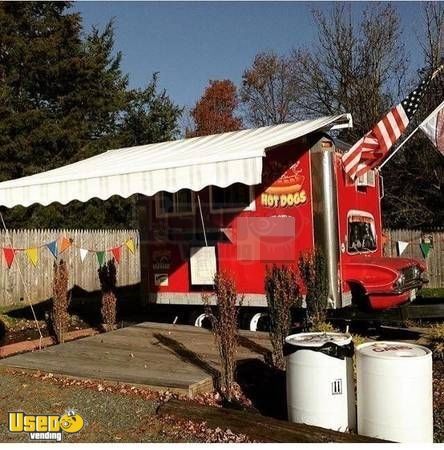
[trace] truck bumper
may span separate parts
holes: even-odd
[[[375,310],[379,310],[393,308],[404,304],[414,300],[416,297],[417,288],[413,288],[408,290],[401,293],[387,293],[369,294],[368,296],[371,308]]]

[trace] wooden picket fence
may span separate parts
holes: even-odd
[[[25,251],[17,251],[12,266],[8,268],[3,254],[0,269],[0,306],[23,303],[27,302],[26,289],[29,293],[30,299],[33,303],[48,299],[52,296],[53,263],[55,259],[45,244],[64,236],[73,240],[73,245],[58,256],[67,262],[69,273],[69,287],[76,285],[89,292],[99,290],[100,286],[97,270],[99,266],[97,257],[93,250],[99,251],[108,250],[123,244],[121,251],[121,260],[117,267],[117,286],[124,286],[134,285],[140,282],[139,232],[134,230],[11,230],[8,237],[5,231],[0,232],[0,248],[9,247],[21,249],[38,247],[39,260],[36,267],[29,261]],[[134,254],[130,252],[125,243],[130,238],[134,239],[135,247]],[[82,263],[79,248],[90,250]],[[111,252],[107,252],[105,256],[106,260],[113,258]]]
[[[417,258],[425,260],[427,264],[428,279],[430,280],[426,287],[431,288],[444,288],[444,230],[438,230],[429,232],[425,232],[420,230],[400,229],[385,229],[384,232],[388,239],[384,248],[384,255],[389,256],[398,257],[397,241],[402,241],[410,243],[400,257],[409,258]],[[430,239],[432,244],[428,255],[425,259],[421,250],[420,243]]]

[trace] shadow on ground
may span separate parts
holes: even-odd
[[[285,372],[277,370],[271,367],[263,361],[253,358],[238,361],[235,378],[246,397],[250,399],[254,410],[258,411],[262,414],[280,419],[286,419],[287,415],[285,378]],[[160,333],[156,333],[154,336],[162,346],[166,348],[172,352],[183,361],[192,364],[210,375],[213,379],[214,386],[219,390],[220,371],[203,359],[197,354],[178,341]],[[240,337],[240,345],[241,345],[265,357],[269,357],[270,353],[268,349],[260,345],[245,337]],[[242,406],[236,404],[236,401],[223,406],[238,409]]]
[[[153,336],[157,339],[162,346],[167,349],[173,353],[180,359],[185,362],[189,363],[197,367],[205,372],[212,377],[214,386],[218,386],[220,376],[220,372],[196,353],[189,349],[181,343],[176,340],[169,337],[163,334],[159,333],[155,333]]]
[[[243,392],[251,401],[254,408],[258,410],[261,414],[283,420],[287,420],[286,389],[286,385],[285,372],[274,368],[262,361],[257,359],[247,359],[238,361],[236,373],[236,382],[240,385]]]
[[[265,361],[267,362],[271,361],[271,351],[267,348],[248,338],[244,336],[238,335],[238,344],[243,347],[253,352],[263,356]]]
[[[84,322],[91,326],[95,326],[101,323],[101,291],[88,292],[75,285],[70,292],[70,299],[68,311],[70,315],[76,315]],[[140,290],[140,285],[134,285],[117,288],[116,292],[117,302],[117,312],[118,320],[124,320],[128,317],[135,317],[139,312],[140,306],[139,302]],[[13,318],[18,319],[34,320],[34,316],[30,306],[24,303],[23,306],[9,311],[5,314]],[[45,316],[51,309],[52,300],[48,299],[32,305],[38,320],[45,320]]]

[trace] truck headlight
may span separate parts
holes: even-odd
[[[404,287],[405,283],[405,276],[404,274],[400,274],[397,280],[395,281],[394,286],[397,289],[402,289]]]
[[[416,265],[413,269],[413,275],[415,279],[420,278],[421,272],[421,271]]]

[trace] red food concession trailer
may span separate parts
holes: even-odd
[[[381,216],[382,181],[378,171],[371,171],[354,182],[347,177],[342,167],[338,146],[333,138],[319,129],[290,141],[281,143],[265,149],[260,184],[249,185],[239,182],[224,186],[210,185],[196,192],[185,188],[174,192],[162,191],[141,201],[144,222],[141,253],[146,298],[150,303],[188,306],[189,320],[196,325],[202,325],[205,317],[202,305],[202,293],[210,290],[215,271],[226,270],[234,277],[239,292],[245,296],[242,303],[243,317],[247,316],[247,326],[254,330],[265,305],[264,280],[266,267],[272,264],[296,264],[301,253],[312,251],[317,245],[326,257],[329,286],[329,307],[342,308],[355,303],[362,307],[377,310],[395,307],[415,298],[416,290],[423,285],[422,274],[426,266],[419,260],[384,257]],[[265,127],[270,131],[278,132],[279,127]],[[343,123],[329,129],[350,125]]]

